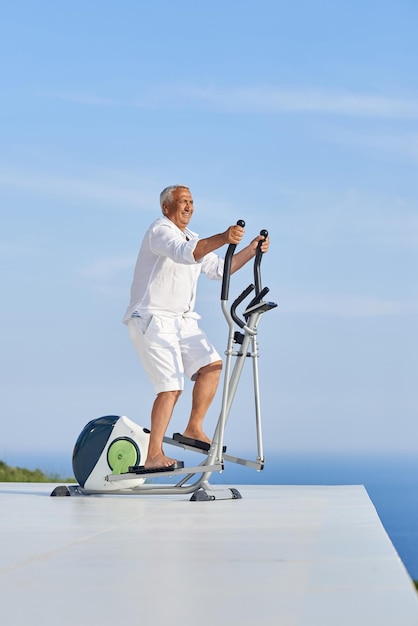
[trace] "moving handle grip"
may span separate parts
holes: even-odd
[[[263,254],[262,248],[263,242],[268,238],[268,231],[264,229],[260,231],[261,238],[258,243],[254,263],[254,284],[250,284],[234,301],[231,306],[229,315],[224,307],[224,313],[227,318],[236,323],[239,327],[244,328],[246,324],[247,319],[256,311],[264,312],[277,306],[274,302],[264,302],[263,299],[269,291],[268,287],[262,288],[260,267]],[[232,258],[237,244],[230,244],[225,255],[221,295],[222,306],[225,307],[225,303],[228,300]],[[243,315],[245,320],[240,319],[236,311],[238,306],[250,295],[252,291],[255,291],[255,295],[246,307]],[[237,225],[244,227],[246,223],[242,220],[238,220]]]
[[[224,267],[222,284],[221,295],[221,300],[226,301],[228,300],[231,271],[232,256],[233,256],[236,246],[236,244],[229,244],[225,257],[224,262]],[[237,225],[243,228],[245,227],[245,220],[238,220]]]
[[[263,242],[268,238],[268,232],[266,229],[262,229],[259,234],[264,238],[258,242],[258,244],[254,264],[254,282],[256,298],[263,292],[262,297],[265,295],[265,290],[262,289],[260,267],[263,254],[261,247]],[[221,293],[221,300],[226,301],[228,300],[232,258],[237,244],[229,244],[225,257],[223,277]],[[237,226],[245,227],[245,220],[237,220]]]
[[[264,238],[258,242],[257,250],[254,263],[254,277],[255,291],[256,297],[261,293],[262,289],[261,283],[261,279],[260,266],[263,253],[261,249],[262,243],[267,239],[268,235],[268,231],[264,229],[260,231],[260,235]]]

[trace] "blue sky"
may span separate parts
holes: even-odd
[[[178,182],[189,185],[196,201],[192,228],[204,237],[222,231],[241,217],[247,222],[246,243],[263,227],[271,233],[271,250],[263,261],[263,281],[280,307],[264,316],[260,325],[260,366],[265,446],[270,455],[288,451],[415,452],[418,448],[417,398],[418,120],[417,38],[418,6],[414,0],[297,1],[195,0],[34,2],[23,0],[4,5],[0,29],[1,55],[0,230],[2,428],[0,459],[22,463],[29,453],[41,461],[53,453],[70,459],[75,440],[86,422],[103,414],[124,414],[145,427],[154,395],[120,321],[128,302],[132,272],[141,238],[148,224],[159,215],[158,194],[164,186]],[[250,381],[245,374],[228,427],[227,442],[231,451],[251,450],[253,438]],[[202,325],[222,352],[227,331],[219,307],[219,284],[200,279],[197,310],[202,314]],[[182,430],[189,410],[190,385],[178,404],[170,431]],[[253,280],[248,266],[231,282],[231,295]],[[208,416],[208,435],[219,412],[220,392]]]

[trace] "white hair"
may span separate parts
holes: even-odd
[[[166,202],[171,202],[172,200],[172,196],[174,192],[175,191],[180,188],[189,190],[189,189],[186,185],[178,184],[177,185],[173,185],[169,186],[164,189],[163,190],[160,195],[160,205],[162,212],[163,210],[163,203]]]

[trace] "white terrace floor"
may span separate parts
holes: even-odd
[[[0,607],[1,623],[13,626],[90,626],[125,625],[134,626],[256,624],[283,626],[418,626],[418,596],[380,521],[364,488],[360,486],[239,486],[243,500],[196,502],[177,496],[119,495],[68,497],[49,497],[54,485],[1,483],[0,488]]]

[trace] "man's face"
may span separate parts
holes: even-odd
[[[163,202],[163,209],[164,215],[174,223],[177,227],[183,231],[188,225],[191,219],[194,209],[192,196],[189,190],[185,188],[178,188],[173,192],[171,202]]]

